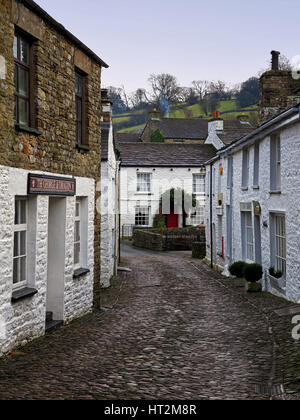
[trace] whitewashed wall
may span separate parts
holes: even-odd
[[[119,183],[119,163],[116,158],[113,142],[113,135],[112,124],[111,126],[108,144],[108,161],[102,162],[101,169],[101,281],[101,287],[106,288],[110,286],[111,277],[116,273],[118,261],[118,249],[119,227],[119,201],[118,197]]]
[[[13,289],[13,278],[14,206],[15,196],[26,196],[28,171],[0,166],[0,270],[1,274],[0,281],[0,354],[6,353],[17,345],[21,345],[45,333],[47,277],[48,236],[48,208],[49,200],[48,196],[29,197],[32,209],[36,209],[35,214],[30,214],[33,229],[35,229],[35,246],[30,247],[30,265],[31,269],[28,286],[37,289],[38,293],[34,296],[13,304],[11,301]],[[67,210],[64,285],[64,321],[68,322],[73,319],[88,312],[92,308],[93,296],[93,276],[94,254],[93,244],[94,238],[94,194],[95,184],[93,179],[76,178],[77,182],[77,196],[87,197],[88,201],[88,262],[89,274],[79,279],[73,279],[74,219],[75,197],[68,197],[66,206]]]
[[[250,149],[250,177],[248,190],[244,191],[242,187],[242,151],[234,152],[233,157],[233,248],[233,261],[242,260],[242,244],[240,203],[249,203],[257,200],[261,206],[261,221],[260,219],[262,263],[266,274],[271,266],[270,235],[270,212],[283,212],[286,216],[287,254],[287,275],[286,296],[289,300],[300,303],[300,225],[299,221],[300,211],[300,122],[280,130],[281,144],[281,176],[282,182],[281,194],[270,194],[270,136],[263,138],[260,142],[260,157],[259,161],[260,175],[259,189],[253,188],[254,160],[254,145]],[[224,197],[223,235],[225,239],[225,257],[228,252],[226,248],[226,205],[230,204],[230,195],[227,186],[227,159],[223,158],[214,164],[215,169],[222,162],[224,169],[224,173],[222,181],[222,190]],[[275,294],[280,294],[276,289],[272,288],[268,281],[268,276],[266,275],[264,285],[265,289]],[[209,219],[209,197],[207,197],[206,212],[206,219],[207,229],[210,229]],[[224,268],[228,267],[229,262],[227,258],[224,260],[217,259],[217,264]],[[210,240],[208,236],[207,260],[210,260]],[[216,209],[213,205],[213,222],[217,223]],[[254,211],[252,215],[254,222]]]
[[[185,190],[188,194],[192,194],[193,190],[193,174],[200,174],[202,167],[194,168],[172,168],[168,168],[154,167],[150,168],[140,167],[122,167],[120,174],[120,182],[121,190],[120,194],[121,206],[121,226],[126,225],[135,225],[135,207],[139,201],[141,206],[150,206],[151,208],[150,227],[153,223],[153,220],[159,209],[159,205],[161,194],[172,188],[180,188]],[[150,194],[137,193],[137,173],[148,173],[152,174],[152,193]],[[205,194],[197,194],[197,199],[204,207],[205,203]],[[182,223],[182,219],[181,217],[180,223]]]

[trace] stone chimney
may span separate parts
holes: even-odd
[[[101,92],[101,120],[102,122],[110,124],[112,121],[112,108],[113,104],[108,95],[108,90],[106,89],[102,89]]]
[[[300,97],[298,92],[300,87],[300,80],[293,79],[291,71],[285,70],[280,70],[279,61],[280,52],[276,51],[271,52],[272,59],[271,66],[271,70],[264,73],[260,79],[260,122],[262,123],[288,107],[294,103],[299,103]]]
[[[149,113],[149,119],[152,121],[159,121],[161,119],[161,115],[160,111],[155,108]]]

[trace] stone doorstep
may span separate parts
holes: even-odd
[[[277,315],[280,317],[292,315],[300,314],[300,305],[294,305],[290,306],[276,310],[274,311],[276,315]]]

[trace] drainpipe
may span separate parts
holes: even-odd
[[[213,196],[212,198],[213,192],[213,163],[210,163],[210,230],[211,248],[211,268],[213,269],[214,266],[213,261],[213,245],[214,247],[213,240],[213,219],[212,221],[213,215]]]

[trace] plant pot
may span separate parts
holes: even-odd
[[[259,283],[247,283],[246,290],[249,293],[258,293],[262,292],[262,285]]]

